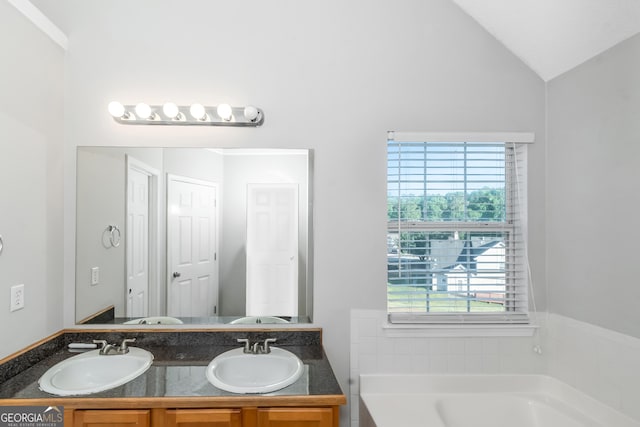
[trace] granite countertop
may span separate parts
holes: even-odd
[[[345,399],[317,336],[306,334],[298,335],[293,332],[267,334],[278,337],[278,341],[275,346],[288,350],[300,357],[305,366],[305,374],[295,383],[283,389],[271,393],[250,395],[237,394],[220,390],[209,383],[205,375],[206,367],[213,358],[226,351],[241,346],[233,343],[240,336],[250,336],[247,332],[221,333],[162,333],[154,332],[136,333],[126,332],[122,333],[82,331],[62,334],[62,338],[58,337],[58,343],[44,355],[27,357],[28,361],[23,361],[19,372],[0,384],[0,401],[7,399],[56,399],[73,400],[80,406],[83,399],[120,398],[193,398],[282,396],[335,396],[341,400]],[[137,341],[132,346],[146,349],[154,355],[153,365],[146,372],[128,383],[110,390],[83,396],[60,397],[43,392],[38,388],[38,380],[50,367],[67,358],[79,354],[70,352],[67,348],[69,342],[89,342],[93,339],[106,339],[110,342],[117,342],[124,336],[129,337],[136,334]],[[263,339],[266,333],[258,332],[254,340]]]

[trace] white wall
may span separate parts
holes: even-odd
[[[219,153],[208,150],[183,148],[177,149],[164,149],[164,164],[161,168],[165,173],[177,175],[194,179],[203,180],[218,183],[222,183],[224,174],[224,157]]]
[[[638,166],[640,158],[640,35],[637,35],[571,71],[549,82],[548,87],[548,219],[547,242],[550,311],[640,338],[640,289],[637,270],[640,230],[635,224],[640,206],[640,170]]]
[[[493,130],[536,131],[540,137],[532,152],[532,204],[541,210],[532,213],[531,224],[543,227],[544,83],[457,7],[446,0],[404,0],[400,2],[332,0],[312,3],[285,0],[236,2],[190,1],[186,2],[122,1],[102,2],[71,1],[70,47],[66,96],[69,117],[83,117],[67,126],[67,149],[79,144],[113,145],[314,148],[315,322],[324,329],[324,347],[345,393],[349,390],[349,309],[386,307],[386,190],[386,130]],[[255,104],[265,110],[265,123],[260,129],[120,126],[106,114],[106,104],[115,98],[125,103],[144,101],[156,105],[170,99],[180,104],[229,102],[233,105]],[[543,271],[542,243],[536,230],[532,235],[535,274]],[[67,254],[72,257],[74,241],[68,241]],[[67,189],[74,180],[67,174]],[[349,419],[346,407],[342,419]]]
[[[76,296],[75,313],[75,321],[81,321],[113,305],[116,317],[125,317],[126,308],[125,303],[126,281],[125,265],[126,249],[125,237],[126,229],[126,183],[127,155],[157,170],[163,169],[163,151],[159,149],[125,147],[119,148],[83,147],[77,151],[77,184],[75,188],[77,197],[76,210],[76,244],[79,249],[75,255]],[[118,226],[122,238],[119,247],[112,246],[108,229],[109,225]],[[91,286],[91,268],[99,267],[99,283]],[[162,178],[160,180],[158,193],[164,194]],[[149,308],[154,315],[156,305],[152,300]],[[157,297],[156,290],[150,290],[150,298]],[[164,240],[159,235],[160,247]],[[162,205],[163,200],[157,202]]]
[[[78,152],[77,174],[78,178],[77,194],[79,202],[76,209],[77,227],[77,245],[79,249],[76,254],[76,320],[80,321],[101,311],[111,305],[115,307],[115,315],[123,318],[125,314],[125,239],[121,239],[122,244],[116,247],[112,246],[108,226],[117,226],[123,237],[126,230],[126,185],[125,178],[126,164],[124,150],[114,153],[109,153],[91,148],[92,151],[83,150]],[[91,285],[91,268],[99,268],[99,284]]]
[[[294,2],[286,0],[217,3],[200,0],[181,2],[124,1],[94,2],[68,0],[63,25],[70,38],[66,94],[65,195],[65,318],[68,326],[73,321],[75,156],[76,145],[225,146],[314,148],[315,152],[315,319],[324,329],[325,347],[344,390],[349,391],[349,308],[384,310],[385,130],[534,130],[539,138],[530,153],[530,254],[537,289],[544,289],[548,262],[549,308],[554,312],[639,337],[634,248],[638,231],[633,227],[614,229],[620,219],[632,221],[637,207],[639,109],[638,36],[550,82],[547,87],[549,151],[545,153],[543,83],[457,7],[444,0]],[[31,181],[36,194],[27,206],[48,211],[30,218],[24,235],[18,236],[21,252],[0,254],[0,283],[5,289],[16,281],[35,282],[38,294],[47,296],[47,310],[41,302],[10,315],[0,310],[0,325],[25,318],[25,334],[0,329],[8,353],[59,328],[61,311],[50,307],[60,303],[60,253],[52,250],[60,240],[60,151],[52,149],[60,135],[55,119],[59,118],[62,52],[6,4],[0,4],[3,53],[12,67],[1,68],[2,149],[16,149],[15,140],[23,142],[11,155],[13,160],[29,157],[33,164],[23,171],[8,169]],[[256,104],[266,111],[266,124],[260,129],[173,128],[117,126],[107,115],[104,107],[111,100],[157,103],[170,99],[182,104],[198,101],[208,103]],[[6,202],[26,203],[23,194],[3,185],[0,233],[6,234],[4,222],[15,209]],[[548,367],[559,376],[563,361],[562,357]],[[545,292],[538,292],[538,309],[547,308]],[[8,289],[0,292],[0,306],[7,305]],[[562,344],[564,335],[558,332],[549,338]],[[359,248],[344,258],[342,248]],[[28,272],[20,267],[35,256]],[[579,378],[584,372],[577,369],[567,377]],[[617,248],[609,255],[595,247]],[[44,253],[38,236],[47,235]],[[30,103],[38,109],[35,114],[27,110]]]
[[[531,250],[534,277],[544,289],[544,82],[449,0],[354,1],[330,0],[312,3],[287,0],[237,2],[122,0],[95,2],[71,0],[65,2],[63,28],[69,37],[65,105],[67,117],[65,129],[65,226],[74,229],[74,154],[76,145],[213,146],[229,147],[314,148],[314,214],[315,322],[324,329],[324,346],[345,394],[349,388],[349,309],[383,309],[386,305],[386,191],[386,130],[451,131],[535,131],[539,139],[530,152]],[[142,101],[156,105],[170,99],[180,104],[229,102],[233,105],[255,104],[265,110],[266,122],[260,129],[118,126],[106,113],[106,104],[115,98],[127,104]],[[74,236],[70,231],[65,236],[65,324],[73,324]],[[544,293],[539,292],[538,307],[545,308]],[[342,413],[344,425],[348,425],[348,411]]]
[[[253,183],[295,183],[299,185],[298,201],[299,207],[299,231],[298,248],[306,248],[308,241],[308,207],[308,156],[306,152],[302,154],[230,155],[225,156],[224,165],[223,216],[221,236],[225,244],[221,245],[220,264],[220,273],[221,285],[220,294],[221,316],[243,315],[246,311],[246,271],[247,185]],[[307,284],[306,277],[306,251],[298,256],[299,284],[299,297],[302,301],[299,305],[299,316],[310,315],[304,305]]]
[[[7,2],[0,2],[0,50],[2,54],[2,65],[0,69],[0,233],[3,237],[4,246],[0,259],[0,358],[20,349],[62,328],[63,307],[62,294],[63,228],[62,146],[64,61],[64,51],[36,28]],[[25,309],[10,313],[10,286],[25,284]]]
[[[635,419],[640,421],[640,407],[637,400],[640,395],[640,339],[550,312],[546,325],[546,332],[543,344],[543,356],[548,374],[567,383],[611,407]]]

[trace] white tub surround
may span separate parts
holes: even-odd
[[[387,330],[386,310],[372,310],[354,309],[351,313],[351,357],[350,372],[351,384],[350,391],[351,411],[351,426],[358,426],[359,412],[357,403],[359,399],[359,379],[361,374],[414,374],[419,375],[452,374],[546,374],[545,355],[535,352],[536,348],[544,348],[545,317],[539,314],[537,322],[540,326],[534,336],[483,336],[460,334],[423,336],[410,334],[404,335],[389,334]]]
[[[421,426],[442,427],[639,427],[640,423],[554,378],[542,375],[395,375],[374,374],[360,376],[360,427],[416,427]]]

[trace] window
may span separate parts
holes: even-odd
[[[498,134],[454,135],[406,134],[391,131],[388,143],[387,186],[387,275],[389,320],[393,323],[528,323],[528,273],[525,242],[526,208],[526,145],[522,143],[532,140],[532,134]]]

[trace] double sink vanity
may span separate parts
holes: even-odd
[[[323,350],[321,329],[304,326],[313,315],[312,150],[119,147],[77,147],[75,294],[75,322],[82,327],[64,330],[0,361],[0,406],[42,407],[62,411],[65,426],[209,427],[339,427],[339,407],[347,403]],[[265,215],[257,203],[263,200],[278,200],[269,211],[272,218],[279,218],[277,233],[269,231],[272,223],[256,222]],[[264,254],[273,255],[275,246],[280,257],[265,264]]]
[[[0,378],[7,378],[0,386],[0,406],[54,406],[64,408],[65,426],[128,425],[156,427],[184,426],[251,427],[337,427],[339,423],[339,406],[347,403],[322,348],[322,330],[314,328],[277,329],[241,328],[236,329],[182,330],[170,329],[96,329],[65,330],[3,361],[0,365]]]

